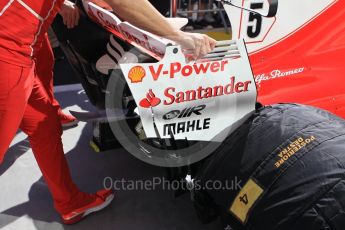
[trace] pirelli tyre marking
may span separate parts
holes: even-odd
[[[287,161],[296,153],[298,152],[303,148],[310,144],[316,140],[315,136],[309,136],[311,137],[307,138],[300,137],[293,141],[287,146],[280,151],[278,155],[279,159],[275,164],[275,167],[278,168],[284,164]]]

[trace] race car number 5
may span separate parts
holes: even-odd
[[[258,37],[261,32],[262,26],[262,16],[259,14],[254,12],[250,12],[249,15],[249,25],[247,28],[247,34],[249,38],[254,38]],[[261,9],[263,9],[264,4],[262,3],[251,3],[250,8],[254,10]],[[254,24],[251,24],[252,23]]]

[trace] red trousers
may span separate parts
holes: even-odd
[[[57,211],[61,214],[66,214],[79,207],[88,203],[92,200],[91,196],[80,191],[72,181],[67,162],[65,157],[61,140],[62,130],[60,121],[58,115],[59,105],[52,101],[53,96],[52,81],[52,69],[54,61],[48,40],[46,40],[43,45],[39,55],[37,55],[36,67],[28,68],[17,66],[0,61],[0,164],[18,128],[27,134],[35,157],[54,200],[54,205]]]
[[[41,49],[37,52],[36,57],[36,73],[41,82],[43,87],[52,103],[52,104],[57,110],[59,114],[61,112],[61,108],[59,102],[55,99],[54,95],[53,86],[53,79],[54,57],[53,50],[52,50],[49,39],[47,34],[45,34],[45,38],[43,40]]]

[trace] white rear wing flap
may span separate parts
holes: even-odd
[[[138,107],[141,119],[147,138],[169,138],[173,135],[175,139],[183,139],[205,141],[222,141],[221,137],[225,138],[229,134],[219,135],[225,130],[230,131],[232,126],[236,124],[254,111],[257,97],[257,92],[245,45],[243,40],[218,42],[216,50],[201,60],[187,63],[180,46],[168,46],[165,55],[161,61],[156,63],[121,64],[121,68]]]

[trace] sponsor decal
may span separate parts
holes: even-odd
[[[173,104],[177,104],[199,100],[207,99],[217,97],[248,92],[250,84],[252,84],[252,81],[247,81],[243,82],[241,81],[237,82],[236,77],[232,76],[229,83],[225,85],[218,85],[211,87],[204,87],[200,86],[194,89],[184,91],[176,92],[176,87],[169,87],[164,90],[164,94],[165,98],[162,105],[168,106]],[[160,104],[161,100],[154,94],[151,89],[143,100],[141,100],[140,105],[141,107],[146,108],[154,107]]]
[[[179,134],[189,133],[192,132],[205,130],[210,129],[211,119],[212,118],[204,118],[206,119],[189,120],[187,121],[174,123],[164,124],[163,129],[163,134],[164,136],[174,134],[174,135]]]
[[[243,82],[241,81],[237,82],[235,77],[232,76],[229,83],[225,85],[219,85],[211,87],[204,87],[200,86],[194,89],[183,91],[176,92],[175,87],[169,87],[164,90],[164,94],[166,98],[163,104],[166,105],[171,105],[175,103],[177,104],[182,103],[211,98],[229,95],[236,94],[244,93],[249,91],[249,87],[252,81],[247,81]]]
[[[149,66],[149,69],[154,81],[156,81],[162,76],[167,76],[171,78],[180,77],[184,77],[184,78],[197,75],[197,76],[202,75],[206,75],[211,76],[215,73],[222,72],[224,72],[226,67],[229,63],[229,61],[227,60],[224,60],[220,61],[196,63],[192,65],[187,64],[183,64],[179,62],[169,63],[168,68],[164,68],[167,66],[163,64],[161,64],[155,67],[154,65]]]
[[[304,67],[300,67],[302,68],[298,68],[285,71],[282,71],[278,69],[271,71],[271,73],[267,74],[260,74],[255,77],[255,82],[258,84],[262,83],[261,82],[275,79],[280,78],[286,77],[299,74],[304,72],[306,68]]]
[[[188,118],[192,116],[192,115],[196,115],[199,116],[203,114],[201,113],[206,107],[206,105],[200,105],[198,106],[197,106],[185,108],[182,110],[174,110],[167,113],[163,115],[163,119],[166,120],[172,120],[176,118],[180,119],[183,118]]]
[[[146,98],[142,99],[139,104],[141,107],[145,108],[149,108],[158,106],[161,102],[161,100],[157,97],[156,96],[152,90],[148,90],[150,91],[146,94]]]
[[[136,66],[134,67],[130,70],[128,74],[128,78],[130,79],[132,83],[137,83],[142,82],[144,77],[146,76],[146,72],[144,68],[140,66]]]
[[[181,110],[174,110],[167,113],[163,115],[163,119],[167,121],[168,121],[179,119],[187,120],[185,121],[171,123],[166,123],[163,127],[163,135],[169,135],[173,134],[173,135],[193,132],[198,131],[206,130],[210,128],[211,118],[208,118],[191,120],[190,117],[195,116],[203,116],[202,112],[206,109],[206,105],[200,105],[198,106],[188,107]]]

